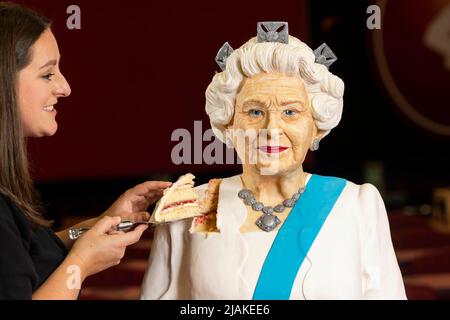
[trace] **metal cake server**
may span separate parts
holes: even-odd
[[[172,222],[176,222],[179,221],[193,218],[194,217],[191,217],[187,218],[164,222],[148,221],[134,222],[127,220],[125,220],[119,223],[112,231],[122,231],[126,232],[131,230],[139,225],[144,224],[146,224],[152,227],[169,224]],[[83,233],[87,232],[90,228],[70,228],[69,231],[69,237],[71,240],[75,240],[79,238]]]

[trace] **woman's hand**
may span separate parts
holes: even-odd
[[[74,228],[90,228],[98,222],[102,218],[106,216],[113,217],[121,217],[122,220],[129,220],[133,222],[148,221],[150,217],[150,214],[146,212],[148,207],[162,196],[163,190],[171,186],[172,182],[154,181],[149,181],[138,185],[128,190],[117,199],[110,208],[97,218],[91,218],[71,227]],[[69,231],[66,229],[56,233],[68,250],[71,248],[74,242],[69,237]]]
[[[119,264],[125,253],[126,247],[137,242],[140,238],[148,225],[140,225],[133,230],[126,233],[114,231],[114,227],[120,222],[120,217],[103,217],[88,231],[77,240],[72,249],[64,260],[52,273],[45,281],[33,294],[32,299],[77,299],[83,282],[89,276],[102,271],[112,266]]]
[[[121,221],[120,217],[109,217],[107,216],[102,218],[88,231],[77,240],[69,253],[71,260],[79,261],[79,266],[84,279],[89,276],[95,274],[115,265],[119,264],[125,253],[126,247],[137,242],[147,228],[147,225],[139,225],[133,230],[126,233],[113,231],[115,226]]]
[[[130,220],[134,222],[141,221],[147,221],[151,216],[146,212],[147,208],[162,196],[165,189],[171,186],[172,182],[156,181],[147,181],[128,190],[124,193],[113,203],[111,207],[102,214],[101,217],[108,216],[114,217],[119,216],[124,220]]]

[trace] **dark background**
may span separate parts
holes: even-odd
[[[209,178],[230,176],[240,172],[239,165],[173,165],[170,158],[171,149],[178,143],[170,140],[172,130],[183,127],[193,133],[194,120],[201,120],[205,131],[210,125],[204,110],[204,91],[218,68],[213,60],[217,51],[226,40],[236,49],[255,34],[257,21],[274,20],[288,21],[290,34],[304,41],[313,49],[326,42],[338,56],[338,61],[329,69],[344,80],[346,87],[342,122],[321,144],[320,150],[308,158],[307,170],[318,174],[341,176],[357,183],[372,182],[380,189],[389,208],[430,203],[434,187],[450,185],[450,138],[422,128],[402,112],[386,88],[376,62],[374,38],[379,31],[385,35],[385,51],[391,68],[403,92],[421,113],[432,111],[433,118],[450,125],[449,101],[450,71],[443,70],[443,58],[419,46],[424,27],[429,18],[450,1],[385,1],[386,20],[382,20],[382,30],[368,30],[366,8],[377,1],[353,1],[301,0],[280,2],[268,1],[155,2],[129,1],[30,1],[17,1],[35,8],[51,18],[62,56],[62,70],[72,87],[72,95],[57,104],[59,130],[55,137],[31,140],[29,144],[33,173],[50,217],[59,220],[62,215],[98,215],[125,189],[147,179],[174,179],[181,174],[192,171],[197,177],[197,183],[205,183]],[[66,25],[66,8],[73,3],[81,7],[81,30],[67,30]],[[426,67],[431,60],[441,70]]]

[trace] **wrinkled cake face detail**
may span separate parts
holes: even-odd
[[[280,73],[261,73],[253,77],[245,79],[241,90],[236,98],[235,112],[232,125],[228,128],[233,135],[233,143],[238,154],[245,165],[255,166],[260,172],[265,170],[267,174],[276,174],[290,171],[302,165],[314,138],[317,134],[317,129],[315,125],[309,100],[303,81],[299,76],[290,76]],[[243,140],[241,134],[246,134]]]

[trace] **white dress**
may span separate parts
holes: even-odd
[[[278,232],[255,232],[239,233],[240,227],[246,219],[247,209],[237,194],[243,187],[239,176],[223,179],[220,186],[217,216],[217,223],[220,233],[211,234],[207,237],[202,234],[192,232],[190,220],[176,222],[156,229],[149,261],[149,266],[143,281],[141,295],[141,299],[252,299],[262,266]],[[371,184],[358,185],[348,182],[320,230],[298,272],[291,290],[290,299],[406,299],[403,281],[393,248],[387,216],[383,201],[377,189]],[[205,190],[206,185],[197,187],[199,194]]]

